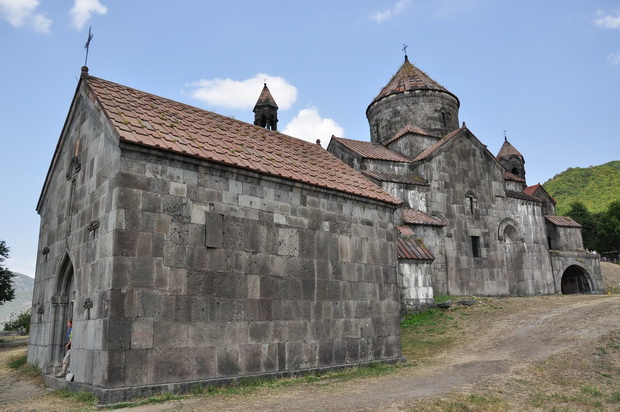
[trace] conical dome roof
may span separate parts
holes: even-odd
[[[276,103],[267,86],[265,82],[264,86],[255,105],[255,110],[257,106],[258,107],[265,106],[270,106],[276,109],[278,109],[278,107]]]
[[[421,70],[409,62],[408,57],[405,55],[405,61],[398,71],[389,82],[374,99],[373,103],[389,95],[415,90],[435,90],[444,92],[456,97],[450,92],[431,78]]]

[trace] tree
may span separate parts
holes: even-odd
[[[600,244],[597,237],[598,227],[597,221],[583,203],[579,201],[575,201],[570,204],[570,208],[566,215],[570,217],[582,225],[582,234],[584,246],[587,249],[596,249]]]
[[[599,222],[599,232],[603,246],[602,250],[609,251],[615,251],[620,250],[620,201],[615,201],[610,204],[605,212],[601,216]]]
[[[20,328],[24,328],[28,334],[30,329],[31,315],[31,310],[29,309],[19,313],[12,313],[9,321],[4,324],[4,331],[19,331]]]
[[[0,240],[0,306],[5,302],[10,301],[14,298],[14,287],[12,279],[15,275],[2,264],[9,256],[9,249],[6,245],[4,241]]]

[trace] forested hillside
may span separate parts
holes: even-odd
[[[558,215],[565,215],[573,202],[578,201],[585,205],[590,213],[596,214],[605,212],[611,202],[620,200],[620,161],[612,161],[602,165],[585,168],[570,168],[554,177],[543,184],[545,189],[556,201],[556,211]]]

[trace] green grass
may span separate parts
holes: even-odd
[[[9,368],[14,369],[18,369],[27,364],[27,355],[23,355],[23,356],[14,357],[9,360],[8,364],[7,364]]]
[[[21,375],[27,378],[38,380],[42,379],[41,378],[41,370],[37,366],[27,363],[27,355],[26,354],[18,356],[9,359],[7,363],[8,367],[17,371]]]
[[[96,397],[92,394],[86,391],[74,392],[66,390],[56,390],[51,393],[60,398],[67,399],[77,402],[86,404],[95,405],[98,401]]]

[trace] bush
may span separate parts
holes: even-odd
[[[31,310],[29,309],[18,314],[12,313],[9,321],[4,324],[4,331],[18,331],[21,327],[25,328],[27,334],[29,334],[31,317]]]

